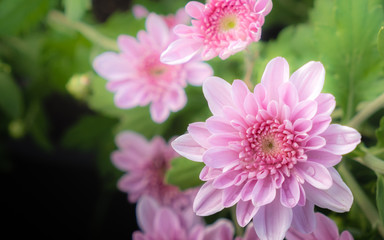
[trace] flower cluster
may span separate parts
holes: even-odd
[[[314,204],[338,212],[348,211],[353,201],[353,195],[333,167],[341,160],[341,155],[351,152],[360,141],[361,135],[352,128],[331,123],[331,114],[335,106],[334,97],[330,94],[321,93],[324,81],[325,72],[321,62],[309,62],[295,72],[289,78],[289,66],[285,59],[278,57],[269,62],[261,80],[252,93],[242,81],[237,80],[231,85],[222,79],[215,77],[208,78],[203,85],[203,92],[213,116],[203,122],[191,123],[188,128],[188,133],[176,139],[172,144],[178,153],[192,160],[204,162],[205,166],[200,175],[201,180],[206,181],[196,196],[193,208],[198,215],[206,216],[236,204],[237,220],[241,227],[247,225],[252,218],[257,235],[262,239],[283,239],[291,225],[301,232],[310,233],[314,228]]]

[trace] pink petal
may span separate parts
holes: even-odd
[[[184,70],[186,71],[188,83],[195,86],[201,86],[204,80],[213,75],[213,71],[210,65],[206,63],[200,62],[190,62],[186,64],[185,63]]]
[[[308,150],[317,150],[325,146],[326,145],[326,141],[323,137],[317,136],[313,137],[312,137],[305,143],[305,147],[304,148]]]
[[[252,193],[255,186],[257,182],[257,180],[248,180],[243,187],[241,194],[241,198],[243,201],[247,201],[251,200],[252,196]]]
[[[235,184],[237,176],[242,173],[242,170],[230,170],[224,173],[223,173],[214,180],[212,184],[215,188],[220,189],[228,188],[229,187]]]
[[[309,99],[312,100],[316,99],[320,93],[323,87],[324,83],[325,75],[325,71],[323,65],[319,62],[314,62],[312,61],[305,64],[292,74],[290,80],[296,87],[299,94],[299,100],[301,101]]]
[[[300,175],[304,178],[304,180],[310,184],[314,187],[320,189],[329,189],[332,185],[333,181],[331,176],[327,168],[326,168],[322,165],[315,162],[312,162],[309,161],[305,162],[301,162],[295,165],[296,169]]]
[[[337,226],[334,221],[324,215],[320,213],[316,213],[316,229],[313,234],[314,235],[316,239],[338,239],[339,235]]]
[[[192,17],[192,18],[199,19],[203,17],[204,16],[203,11],[204,11],[205,5],[199,2],[195,1],[190,1],[185,7],[185,9],[186,13]]]
[[[233,239],[234,229],[232,224],[229,220],[225,219],[219,219],[213,224],[206,227],[204,232],[204,236],[203,240],[216,240],[214,239],[221,240],[231,240]]]
[[[232,106],[231,90],[231,86],[229,83],[222,79],[217,77],[208,77],[203,84],[203,91],[204,95],[207,100],[209,107],[211,111],[214,115],[221,115],[223,111],[223,107],[226,106]]]
[[[236,215],[238,224],[242,227],[245,227],[255,215],[259,208],[255,207],[252,203],[252,201],[245,201],[239,200],[236,207]]]
[[[254,11],[258,13],[260,13],[262,12],[264,16],[268,14],[271,10],[272,6],[272,1],[270,0],[259,0],[254,2],[256,2],[256,3],[254,7]]]
[[[225,118],[214,116],[212,116],[206,120],[206,126],[209,131],[215,134],[216,133],[229,133],[238,132],[235,128],[234,129]]]
[[[285,235],[291,224],[293,215],[292,210],[281,205],[279,199],[275,199],[273,202],[267,205],[260,208],[257,212],[253,219],[253,222],[256,233],[259,237],[261,239],[276,240],[280,240],[284,239]]]
[[[208,181],[214,179],[222,174],[222,170],[214,168],[211,168],[207,166],[204,166],[200,173],[199,178],[204,181]]]
[[[187,127],[188,132],[195,141],[200,145],[205,148],[208,148],[212,145],[208,142],[208,138],[212,135],[208,130],[206,127],[204,122],[197,122],[189,124],[188,129]]]
[[[142,232],[136,231],[135,231],[132,236],[132,239],[135,240],[147,240],[147,238]]]
[[[128,58],[126,58],[122,55],[117,54],[112,52],[105,52],[95,58],[93,62],[93,67],[98,74],[104,78],[110,81],[124,80],[133,77],[134,71],[131,70],[131,64]]]
[[[354,240],[354,239],[350,232],[346,231],[343,231],[340,236],[339,240]]]
[[[145,196],[143,196],[138,203],[136,208],[136,212],[138,224],[141,229],[146,233],[150,233],[155,231],[154,220],[154,213],[156,213],[160,207],[158,203],[153,199],[149,197]]]
[[[140,44],[134,37],[126,35],[119,35],[117,41],[118,45],[120,50],[126,54],[130,55],[133,57],[140,56],[141,52],[139,52],[143,49]]]
[[[294,131],[298,133],[305,133],[312,129],[312,121],[307,119],[300,118],[295,121],[293,125]]]
[[[267,105],[267,89],[261,84],[257,84],[254,89],[254,96],[260,110],[261,108],[265,109]]]
[[[343,181],[337,171],[333,168],[328,168],[329,171],[333,179],[333,183],[331,187],[326,190],[322,190],[318,189],[307,183],[303,185],[306,192],[307,198],[316,205],[323,208],[327,208],[333,211],[338,212],[345,212],[349,210],[353,202],[353,196],[350,190],[347,186]]]
[[[206,149],[204,148],[194,140],[190,134],[184,134],[174,140],[171,144],[174,150],[182,156],[183,156],[193,161],[200,162],[202,162],[202,157]]]
[[[168,43],[170,34],[169,29],[165,21],[159,16],[153,13],[150,13],[147,18],[146,21],[146,28],[148,33],[154,41],[153,42],[158,45],[160,49],[165,48]]]
[[[327,168],[332,167],[337,164],[341,161],[342,157],[341,155],[335,155],[335,154],[323,151],[319,151],[316,150],[312,151],[307,151],[306,153],[308,162],[309,161],[310,161],[318,163],[326,167]]]
[[[243,236],[242,240],[260,240],[256,233],[252,222],[251,223],[247,225],[244,236]],[[241,240],[236,238],[235,240]]]
[[[332,120],[333,119],[329,116],[325,115],[318,115],[314,117],[312,121],[312,128],[308,133],[308,134],[313,136],[316,135],[323,133],[328,127]]]
[[[194,26],[189,26],[182,24],[178,24],[173,28],[173,32],[181,38],[188,38],[192,36],[195,32],[196,31]]]
[[[185,63],[187,62],[199,52],[202,46],[202,44],[201,40],[197,39],[178,39],[170,44],[166,50],[161,54],[160,61],[167,64],[174,65]]]
[[[308,201],[305,202],[307,203],[303,206],[297,206],[292,209],[293,211],[292,227],[302,233],[310,233],[314,231],[316,226],[316,219],[314,209],[314,204]]]
[[[211,145],[216,146],[228,146],[233,142],[241,142],[242,139],[240,138],[238,134],[232,133],[220,133],[216,134],[213,134],[213,135],[209,137],[208,141]]]
[[[234,185],[233,186],[223,189],[223,196],[222,194],[223,200],[222,198],[223,206],[226,208],[231,207],[235,204],[240,200],[240,193],[242,189],[242,186],[238,186]]]
[[[139,4],[136,4],[132,7],[132,11],[135,18],[140,19],[148,16],[149,13],[147,9],[143,6]]]
[[[141,155],[139,155],[134,152],[126,151],[114,151],[111,155],[111,160],[114,165],[119,169],[123,171],[126,171],[135,170],[137,167],[142,165],[142,163],[146,163],[148,161]]]
[[[315,115],[317,111],[317,104],[315,101],[311,100],[304,100],[306,101],[299,102],[293,110],[292,112],[291,119],[292,122],[300,118],[308,119],[312,119]]]
[[[326,139],[326,145],[323,149],[327,151],[331,152],[335,154],[345,154],[353,151],[360,142],[362,136],[354,129],[346,126],[342,126],[338,124],[332,124],[320,135]]]
[[[177,87],[173,89],[170,89],[165,93],[163,102],[167,103],[168,108],[172,111],[175,112],[179,111],[181,109],[186,105],[187,99],[186,95],[183,88]]]
[[[169,117],[170,111],[165,105],[165,103],[161,102],[152,102],[152,103],[150,106],[150,113],[153,120],[154,121],[157,123],[161,123],[163,122]]]
[[[225,118],[229,120],[232,126],[236,127],[238,130],[238,127],[246,128],[248,127],[248,123],[247,122],[241,114],[236,109],[236,108],[229,106],[224,106],[223,109],[223,114],[225,117]]]
[[[239,159],[239,154],[235,151],[231,150],[226,147],[214,147],[209,149],[204,153],[203,158],[204,163],[208,166],[214,168],[222,168],[232,164]]]
[[[140,103],[141,97],[144,93],[140,86],[136,84],[125,84],[118,89],[114,97],[114,101],[117,107],[125,109],[132,108],[139,105]]]
[[[265,178],[263,179],[259,179],[255,185],[255,186],[252,193],[252,198],[251,200],[255,207],[259,207],[267,204],[272,202],[275,198],[276,194],[276,190],[273,184],[269,178]]]
[[[253,95],[254,94],[247,94],[244,101],[244,109],[246,114],[250,114],[251,115],[256,116],[258,112],[258,107],[255,99]]]
[[[300,193],[299,184],[296,179],[292,176],[289,178],[285,178],[285,180],[282,185],[280,192],[280,201],[282,205],[288,208],[292,208],[296,206],[300,198]]]
[[[180,231],[181,230],[181,226],[180,221],[177,215],[169,209],[167,208],[161,208],[156,211],[154,216],[152,212],[152,218],[154,217],[154,225],[155,229],[154,233],[156,233],[159,235],[159,239],[166,239],[170,238],[174,239]]]
[[[244,82],[240,80],[234,80],[234,81],[232,84],[232,97],[233,101],[237,107],[237,108],[242,109],[243,109],[244,104],[246,96],[250,93],[250,92],[248,88]]]
[[[297,90],[295,86],[290,82],[285,82],[280,86],[278,86],[279,101],[285,104],[291,108],[292,110],[297,104],[299,99]]]
[[[261,83],[266,89],[269,99],[270,100],[278,100],[278,86],[289,80],[289,66],[287,62],[284,58],[280,57],[279,57],[272,59],[267,65],[261,79]]]
[[[137,156],[142,156],[142,158],[148,157],[151,156],[152,152],[147,150],[150,148],[150,145],[146,139],[141,135],[137,134],[138,133],[127,131],[125,131],[118,134],[115,139],[116,145],[121,149],[127,150],[127,152],[131,152],[133,154]]]
[[[196,214],[200,216],[206,216],[211,215],[222,210],[224,207],[222,203],[222,195],[223,191],[213,188],[212,183],[212,181],[208,181],[201,187],[195,198],[193,205],[193,209]]]
[[[316,98],[316,102],[318,103],[317,115],[323,114],[328,116],[332,113],[334,109],[336,104],[335,97],[331,94],[326,93],[322,93]]]

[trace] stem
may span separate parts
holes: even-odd
[[[371,224],[373,228],[377,227],[379,232],[382,237],[384,237],[384,226],[381,224],[377,210],[373,204],[372,204],[367,196],[358,183],[346,167],[344,163],[341,163],[338,169],[339,171],[346,183],[350,188],[353,193],[355,199],[357,203],[362,210],[363,214],[364,213]]]
[[[350,126],[354,128],[356,128],[359,126],[367,119],[373,114],[381,108],[383,108],[384,106],[384,93],[371,102],[365,107],[357,114],[352,118],[348,124]]]
[[[244,59],[246,67],[246,73],[245,71],[244,81],[250,90],[253,90],[254,86],[251,81],[252,74],[253,72],[253,68],[255,61],[258,57],[258,53],[257,50],[253,56],[248,47],[244,53],[245,55]]]
[[[243,228],[238,224],[236,214],[236,207],[231,207],[230,210],[231,217],[233,224],[234,222],[235,228],[236,236],[242,236],[243,234]]]
[[[52,10],[48,15],[48,22],[62,26],[64,26],[68,28],[73,29],[79,32],[90,41],[94,43],[103,47],[103,48],[112,50],[117,51],[119,50],[117,46],[116,41],[109,38],[96,31],[95,29],[85,23],[73,21],[69,19],[62,13],[58,11],[54,10]]]
[[[360,157],[352,158],[356,161],[368,167],[377,173],[384,174],[384,161],[379,158],[376,157],[370,153],[366,152],[366,153],[364,157]]]

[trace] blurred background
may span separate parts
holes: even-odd
[[[128,129],[140,132],[149,139],[158,134],[167,138],[184,133],[188,123],[204,119],[210,115],[205,103],[200,88],[189,87],[185,90],[191,99],[203,99],[196,102],[192,101],[178,114],[173,114],[165,123],[157,125],[150,119],[147,107],[128,110],[121,110],[114,107],[112,94],[105,90],[106,81],[95,74],[92,68],[92,60],[102,52],[114,50],[116,37],[121,34],[136,36],[137,31],[144,29],[145,19],[135,19],[131,12],[133,4],[141,4],[151,12],[165,15],[174,13],[186,4],[186,0],[38,0],[0,0],[0,169],[1,235],[10,235],[12,239],[23,237],[86,239],[130,239],[133,231],[137,230],[135,215],[135,205],[128,203],[126,194],[117,190],[116,182],[122,173],[111,164],[109,154],[116,149],[114,137],[118,132]],[[287,27],[305,23],[314,4],[312,0],[273,0],[274,8],[266,18],[261,43],[274,42],[280,32]],[[217,76],[224,76],[231,81],[244,75],[243,56],[237,53],[225,62],[216,59],[209,62],[213,67]],[[266,51],[259,68],[263,69],[274,52]],[[306,56],[295,62],[294,66],[301,66]],[[254,78],[260,79],[262,71],[254,71]]]

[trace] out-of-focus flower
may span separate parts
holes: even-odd
[[[178,111],[184,107],[187,101],[186,95],[184,89],[188,83],[197,86],[201,85],[203,80],[212,75],[212,69],[208,64],[200,62],[194,59],[184,64],[174,65],[170,66],[160,62],[160,55],[174,38],[167,24],[163,18],[155,14],[150,13],[146,21],[146,27],[147,31],[140,31],[137,36],[137,40],[131,36],[123,35],[119,36],[118,43],[121,53],[107,52],[100,55],[94,60],[93,65],[95,70],[99,75],[108,80],[107,89],[115,93],[114,101],[117,107],[126,109],[150,104],[150,111],[152,119],[158,123],[165,121],[168,117],[171,111],[174,112]]]
[[[201,222],[193,225],[185,225],[182,220],[183,217],[176,212],[172,208],[160,205],[156,200],[147,196],[143,196],[139,201],[136,208],[138,224],[142,231],[136,231],[133,235],[133,240],[232,240],[234,231],[232,224],[229,220],[223,219],[219,219],[213,224],[205,227]]]
[[[271,11],[272,5],[272,0],[209,0],[205,5],[201,3],[194,1],[189,2],[185,7],[186,13],[195,19],[192,22],[192,26],[183,25],[181,24],[175,27],[174,31],[180,38],[173,42],[161,56],[161,61],[168,64],[180,64],[188,61],[196,55],[200,55],[203,60],[209,60],[219,55],[220,59],[225,59],[234,54],[245,49],[251,42],[259,41],[261,36],[261,28],[264,22],[265,16]]]
[[[331,219],[320,213],[316,213],[316,225],[315,229],[312,233],[308,234],[305,234],[298,231],[292,228],[288,230],[286,237],[287,240],[330,240],[328,239],[337,240],[352,240],[354,239],[352,235],[347,231],[343,231],[340,236],[338,230],[337,226]]]
[[[170,14],[165,16],[161,15],[160,15],[164,20],[167,24],[170,29],[174,27],[179,24],[188,24],[191,19],[190,18],[183,8],[181,8],[175,13],[177,14]],[[147,17],[150,13],[149,12],[143,5],[137,4],[133,6],[132,11],[135,18],[139,19]]]
[[[67,83],[66,86],[67,91],[73,96],[77,99],[82,100],[84,100],[89,95],[90,91],[90,83],[91,83],[90,79],[89,74],[74,74]]]
[[[341,160],[341,155],[351,152],[360,141],[361,137],[357,131],[349,127],[331,123],[330,115],[336,105],[332,94],[320,93],[323,87],[325,72],[322,64],[318,62],[308,62],[289,77],[289,66],[284,58],[278,57],[269,62],[259,84],[255,86],[254,93],[250,92],[244,82],[236,80],[231,85],[222,79],[215,77],[208,78],[203,85],[203,92],[213,115],[204,122],[193,123],[189,125],[187,134],[180,136],[171,144],[178,153],[192,160],[206,163],[199,177],[206,182],[199,191],[194,202],[194,209],[197,215],[206,216],[237,204],[237,219],[240,225],[244,226],[253,218],[255,230],[260,239],[283,239],[287,230],[292,226],[302,232],[312,232],[315,225],[314,204],[338,212],[348,211],[353,201],[352,193],[333,167]]]

